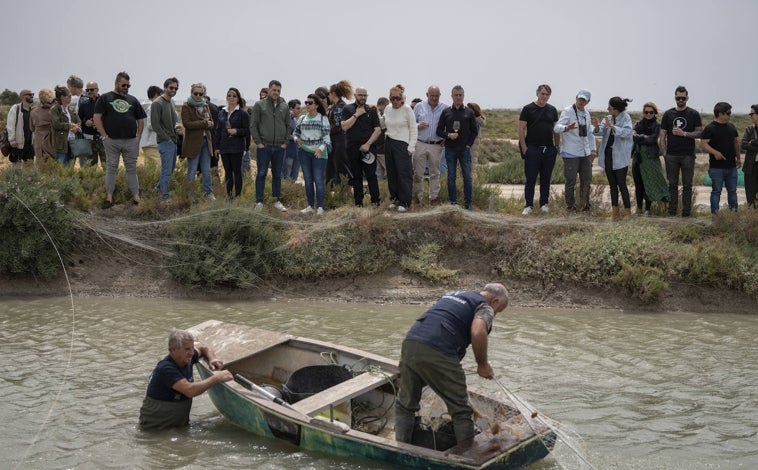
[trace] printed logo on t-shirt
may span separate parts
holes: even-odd
[[[125,113],[129,111],[132,106],[130,103],[125,100],[121,99],[118,99],[114,100],[110,103],[115,112],[121,113]]]
[[[673,122],[673,127],[675,128],[684,129],[687,125],[687,120],[683,117],[676,117]]]

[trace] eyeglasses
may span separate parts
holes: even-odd
[[[87,92],[91,92],[98,91],[98,88],[86,88],[85,91]]]
[[[129,84],[120,84],[119,86],[122,88],[127,88],[127,89],[131,87],[131,85]]]
[[[402,98],[398,96],[392,96],[388,99],[390,99],[390,101],[401,101]]]
[[[313,105],[314,103],[314,101],[307,100],[303,102],[305,103],[303,104],[308,105]]]
[[[647,111],[647,110],[643,112],[643,114],[648,115],[655,115],[655,111]]]
[[[205,94],[202,92],[193,92],[192,95],[195,96],[199,96],[201,97]]]
[[[676,96],[675,99],[677,101],[687,101],[688,99],[688,97]]]

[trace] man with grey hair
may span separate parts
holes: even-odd
[[[223,362],[216,358],[210,347],[202,344],[195,346],[193,335],[186,330],[175,330],[169,335],[168,344],[169,354],[158,363],[149,380],[147,391],[140,410],[139,425],[143,430],[162,429],[171,427],[186,426],[189,422],[189,416],[192,403],[192,398],[205,392],[215,384],[232,380],[233,376],[229,370],[222,370]],[[202,381],[194,382],[192,366],[197,363],[201,356],[207,359],[212,370],[216,371],[213,375]]]
[[[465,374],[460,363],[470,343],[474,352],[478,375],[488,379],[494,378],[494,372],[487,359],[488,339],[494,317],[507,307],[509,301],[508,292],[501,283],[489,283],[480,291],[459,291],[446,293],[429,309],[417,319],[407,334],[401,348],[399,393],[395,407],[396,419],[395,428],[397,441],[412,443],[415,413],[420,409],[420,400],[423,387],[428,385],[445,403],[452,419],[456,441],[461,443],[475,435],[471,406],[469,406]]]
[[[440,187],[441,164],[443,151],[443,139],[436,134],[437,126],[444,110],[448,108],[447,104],[440,102],[441,92],[439,86],[433,85],[428,88],[426,95],[428,100],[419,102],[413,109],[418,129],[418,140],[413,157],[413,192],[420,203],[424,203],[424,175],[427,168],[429,172],[429,203],[437,204]]]
[[[564,164],[564,170],[565,186],[564,195],[567,211],[574,214],[578,209],[575,202],[575,185],[578,174],[580,183],[580,195],[579,210],[590,211],[590,188],[592,177],[592,163],[597,156],[596,145],[590,113],[585,109],[591,98],[591,93],[586,90],[581,90],[576,94],[575,103],[563,109],[557,123],[553,126],[553,131],[561,136],[561,154]]]

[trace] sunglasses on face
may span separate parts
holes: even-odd
[[[93,92],[98,90],[98,88],[85,88],[86,92]]]
[[[168,90],[174,91],[178,89],[178,87],[174,87],[170,86],[166,88],[168,88]]]
[[[755,112],[751,112],[750,111],[749,116],[752,116],[756,114]]]
[[[398,96],[391,96],[390,99],[390,101],[401,101],[402,98]]]
[[[127,88],[127,89],[131,87],[131,85],[129,84],[121,84],[120,87],[123,88]]]
[[[205,94],[202,92],[193,92],[192,94],[193,96],[197,96],[201,97]]]
[[[313,105],[314,103],[314,101],[307,100],[303,102],[305,103],[303,104],[308,105]]]
[[[688,99],[688,97],[675,97],[675,100],[678,101],[687,101]]]
[[[648,115],[654,115],[655,113],[656,112],[651,110],[649,111],[647,110],[643,112],[643,114]]]
[[[24,94],[24,96],[28,96],[33,97],[34,95],[34,93],[27,93],[29,94]]]

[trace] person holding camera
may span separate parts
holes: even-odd
[[[590,211],[589,197],[593,160],[597,157],[596,144],[590,113],[585,109],[591,98],[591,93],[586,90],[581,90],[577,93],[575,103],[565,108],[554,128],[555,133],[561,134],[561,154],[564,164],[565,190],[564,196],[568,212],[576,212],[574,189],[578,173],[580,181],[580,206],[582,211]]]

